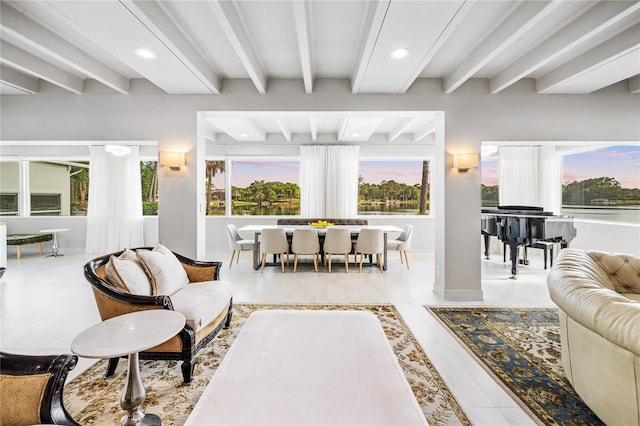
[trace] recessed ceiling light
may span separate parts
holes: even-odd
[[[243,138],[249,137],[248,136],[248,134],[246,133],[242,133],[239,135]]]
[[[392,59],[400,59],[406,57],[410,54],[410,50],[406,48],[399,48],[394,50],[393,50],[390,55]]]
[[[140,57],[146,59],[155,59],[157,56],[154,52],[148,49],[144,48],[139,48],[134,50],[135,53]]]
[[[352,137],[356,137],[356,138],[360,136],[360,134],[358,133],[352,133],[351,137],[352,135]]]

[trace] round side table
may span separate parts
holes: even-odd
[[[71,351],[81,357],[94,358],[110,358],[128,355],[128,368],[127,383],[120,397],[120,406],[127,412],[120,422],[120,426],[149,425],[161,425],[161,419],[157,415],[145,413],[141,407],[146,395],[145,389],[140,376],[138,353],[164,342],[176,335],[185,326],[185,317],[180,313],[172,310],[154,309],[136,312],[114,317],[93,326],[78,335],[71,343]]]
[[[54,229],[44,229],[39,231],[39,232],[44,233],[53,233],[52,254],[47,256],[49,257],[54,257],[63,256],[63,254],[59,253],[59,249],[57,237],[57,233],[70,231],[70,229],[64,228],[58,228]]]

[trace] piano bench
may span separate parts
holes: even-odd
[[[544,269],[547,270],[548,251],[550,254],[550,266],[553,266],[554,250],[554,245],[557,243],[545,241],[537,241],[536,243],[529,245],[524,245],[524,263],[528,264],[527,252],[527,248],[541,249],[544,250]],[[506,254],[507,244],[503,242],[503,261],[506,262]]]

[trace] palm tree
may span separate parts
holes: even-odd
[[[423,215],[427,213],[427,202],[429,198],[429,162],[425,160],[423,163],[422,179],[420,197],[419,210],[419,214]]]
[[[213,179],[217,172],[224,173],[225,171],[225,161],[206,161],[206,177],[207,181],[206,198],[206,215],[209,215],[211,212],[211,203],[213,196],[213,192],[214,188]]]

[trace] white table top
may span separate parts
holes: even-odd
[[[325,233],[328,228],[318,227],[314,227],[307,225],[247,225],[238,229],[238,231],[247,232],[260,232],[266,228],[280,228],[285,230],[285,232],[292,232],[296,229],[316,229],[320,233]],[[335,225],[330,228],[345,228],[350,229],[352,233],[357,233],[362,229],[380,229],[384,232],[403,232],[403,229],[392,225]]]
[[[179,312],[161,309],[153,309],[117,316],[97,324],[91,327],[75,337],[71,344],[72,352],[82,357],[93,358],[109,358],[127,355],[145,350],[164,342],[174,336],[184,327],[185,317]]]
[[[70,229],[66,228],[56,228],[52,229],[43,229],[38,232],[44,233],[47,232],[63,232],[70,231]]]

